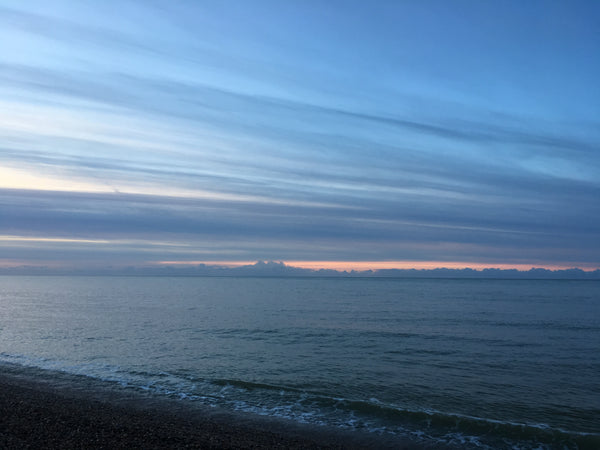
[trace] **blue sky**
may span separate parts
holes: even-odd
[[[600,3],[591,1],[493,2],[459,1],[248,1],[133,2],[125,1],[0,1],[0,265],[106,266],[273,260],[329,266],[333,262],[405,266],[600,267],[600,27]]]

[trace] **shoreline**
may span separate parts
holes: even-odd
[[[198,408],[184,402],[136,392],[129,389],[115,389],[107,383],[105,388],[97,385],[90,387],[83,378],[71,377],[67,380],[54,380],[51,373],[29,374],[21,369],[13,370],[3,365],[0,374],[0,448],[145,448],[208,448],[215,449],[238,448],[269,449],[349,449],[372,448],[421,449],[433,447],[389,437],[314,426],[243,413],[238,413],[204,407]]]

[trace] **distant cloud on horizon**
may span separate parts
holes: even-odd
[[[455,278],[478,279],[486,278],[495,279],[579,279],[600,280],[600,269],[590,270],[583,270],[579,268],[542,268],[538,267],[520,268],[481,267],[475,268],[465,267],[457,268],[431,265],[431,267],[409,268],[380,268],[370,269],[363,267],[352,268],[348,267],[319,267],[309,262],[309,267],[276,261],[258,261],[254,263],[240,262],[212,262],[182,265],[175,262],[152,266],[138,267],[133,266],[121,267],[108,266],[102,267],[85,267],[11,266],[4,267],[0,265],[0,275],[27,276],[43,275],[50,276],[146,276],[187,277],[317,277],[402,278]]]

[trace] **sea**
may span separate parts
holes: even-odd
[[[600,449],[600,280],[542,280],[273,277],[138,277],[0,276],[0,369],[60,378],[68,376],[171,399],[177,402],[353,432],[374,434],[431,447],[442,446],[483,449]]]

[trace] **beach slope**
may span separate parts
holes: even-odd
[[[258,449],[275,448],[298,449],[379,447],[383,442],[370,442],[356,435],[324,431],[293,424],[272,423],[267,420],[246,418],[242,415],[204,412],[183,406],[177,401],[130,394],[125,395],[99,391],[90,391],[77,386],[72,387],[58,386],[50,382],[5,373],[0,375],[0,448],[178,448],[247,448]],[[398,441],[393,445],[398,449]]]

